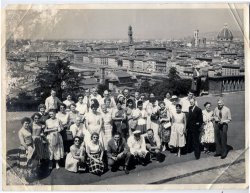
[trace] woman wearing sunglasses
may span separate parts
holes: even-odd
[[[95,132],[91,134],[91,141],[87,144],[86,145],[86,151],[88,158],[88,162],[87,162],[89,170],[89,172],[100,176],[104,171],[104,165],[103,160],[104,148],[102,144],[99,140],[99,134]]]
[[[80,168],[81,170],[86,168],[84,167],[85,161],[85,146],[80,137],[76,136],[74,139],[74,144],[70,147],[70,151],[67,155],[65,163],[65,169],[71,172],[78,172]],[[82,165],[83,167],[83,168],[81,167]]]

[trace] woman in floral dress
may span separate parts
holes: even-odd
[[[210,102],[206,102],[204,105],[205,109],[202,111],[204,124],[203,127],[203,129],[201,133],[201,142],[204,146],[204,149],[205,153],[209,153],[209,148],[211,144],[215,142],[214,130],[214,126],[213,121],[214,119],[213,115],[213,111],[211,109],[211,104]]]

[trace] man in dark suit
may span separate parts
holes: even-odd
[[[201,127],[203,123],[203,121],[202,110],[198,107],[195,104],[195,99],[190,99],[190,104],[189,111],[187,119],[187,143],[186,145],[188,154],[194,150],[194,154],[196,159],[199,159],[201,150],[200,149],[200,137]]]
[[[112,171],[116,171],[120,166],[125,166],[124,169],[125,173],[128,174],[129,174],[129,169],[128,169],[130,162],[131,155],[129,151],[129,148],[124,138],[122,138],[120,133],[116,133],[112,136],[114,137],[108,142],[107,152],[108,160],[108,165],[110,166]]]

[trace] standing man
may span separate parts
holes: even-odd
[[[141,131],[137,130],[136,129],[130,137],[129,137],[127,142],[130,149],[131,155],[132,153],[132,158],[137,160],[140,164],[141,162],[143,166],[147,165],[150,161],[150,153],[146,150],[146,146],[144,137],[142,136],[141,135]]]
[[[191,90],[188,92],[188,96],[183,98],[180,100],[180,104],[182,105],[182,112],[185,113],[186,117],[186,119],[189,112],[190,102],[191,99],[195,99],[194,96],[194,92],[195,91]],[[196,100],[195,101],[195,105],[198,106],[198,104]]]
[[[92,94],[90,96],[91,101],[93,99],[98,99],[96,100],[100,103],[98,104],[101,104],[102,99],[101,95],[98,94],[97,89],[98,88],[94,87],[92,89]]]
[[[190,99],[190,103],[189,112],[187,118],[187,152],[189,153],[193,151],[194,149],[194,154],[196,159],[199,159],[201,150],[200,149],[200,137],[201,127],[203,123],[203,119],[202,110],[198,107],[195,104],[195,99],[191,98],[193,99]]]
[[[226,158],[228,152],[227,145],[227,136],[228,124],[231,120],[231,113],[229,108],[225,106],[224,107],[224,103],[222,99],[219,99],[218,101],[218,105],[215,109],[214,111],[215,121],[215,134],[216,152],[215,157],[221,156],[221,160],[222,159]]]
[[[137,104],[139,100],[140,101],[141,100],[140,95],[140,94],[137,90],[134,95],[135,97],[134,104],[135,102],[135,108],[137,108]]]
[[[53,89],[51,89],[51,97],[50,95],[47,99],[46,97],[45,104],[47,113],[50,109],[52,109],[57,110],[59,106],[60,103],[63,103],[58,99],[60,98],[56,97],[56,91]]]
[[[129,169],[130,159],[131,155],[129,151],[129,148],[124,138],[121,137],[120,133],[114,133],[113,138],[109,140],[107,148],[108,164],[111,168],[112,171],[117,171],[115,170],[119,169],[119,166],[124,166],[124,170],[126,174],[129,174]]]
[[[105,102],[105,98],[106,100],[110,99],[110,108],[116,108],[116,104],[114,99],[110,94],[108,90],[105,90],[103,93],[103,97],[101,101],[101,104],[105,104],[104,100]]]
[[[127,101],[128,99],[132,99],[134,102],[134,97],[131,96],[129,90],[125,88],[123,91],[124,100],[126,105],[127,105]]]

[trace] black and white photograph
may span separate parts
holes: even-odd
[[[5,190],[52,190],[79,190],[111,190],[115,190],[174,189],[248,189],[248,134],[246,116],[250,111],[246,106],[245,98],[249,97],[245,83],[246,64],[249,60],[249,4],[191,4],[92,4],[66,5],[10,5],[5,8],[2,27],[4,34],[2,53],[2,118],[3,186]]]

